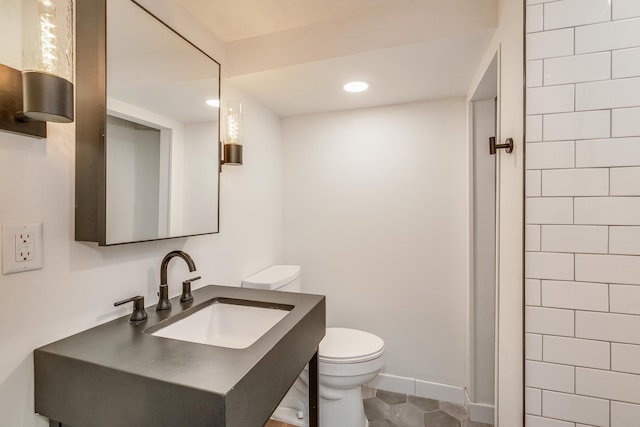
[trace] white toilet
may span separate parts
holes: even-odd
[[[325,336],[319,345],[320,427],[365,427],[369,425],[364,413],[361,391],[361,387],[375,378],[384,365],[384,341],[375,335],[362,331],[343,328],[327,328]],[[301,267],[296,265],[275,265],[244,280],[241,286],[250,288],[297,292],[301,292]],[[308,371],[305,369],[272,416],[276,420],[298,426],[308,426]]]

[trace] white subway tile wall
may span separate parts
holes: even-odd
[[[545,85],[551,85],[606,80],[611,78],[611,52],[602,52],[600,53],[562,57],[540,61],[531,61],[534,62],[543,62],[540,72],[543,74],[543,81]],[[618,62],[625,63],[631,62],[631,59],[627,59],[623,57]]]
[[[610,311],[614,313],[618,313],[635,314],[640,315],[640,286],[616,285],[610,285]]]
[[[540,251],[540,247],[541,225],[526,225],[525,231],[526,235],[525,242],[526,240],[526,246],[525,251]]]
[[[640,255],[640,227],[636,227],[632,226],[628,227],[620,226],[615,227],[609,227],[609,253],[613,254],[617,254]]]
[[[548,307],[575,309],[607,312],[609,307],[608,296],[609,289],[608,285],[600,283],[593,283],[562,281],[550,281],[546,280],[542,281],[541,288],[542,295],[541,300],[541,306]]]
[[[617,78],[632,77],[640,75],[640,48],[635,48],[631,49],[617,50],[612,52],[612,77]],[[640,2],[635,1],[640,7]],[[534,62],[541,62],[539,61],[531,61]],[[541,64],[539,68],[542,68]]]
[[[628,166],[635,166],[640,165],[640,138],[621,138],[619,139],[585,140],[577,141],[575,152],[575,163],[576,167],[605,167]],[[537,161],[544,165],[545,159],[538,159]],[[535,169],[530,167],[527,162],[527,169]]]
[[[556,225],[545,225],[541,227],[541,234],[540,241],[544,235],[544,245],[540,245],[540,250],[547,252],[591,253],[607,253],[608,243],[608,227],[604,226]]]
[[[525,389],[525,412],[528,414],[537,415],[541,415],[541,407],[542,397],[541,390],[533,388],[527,387]]]
[[[533,279],[525,279],[525,304],[532,306],[541,306],[541,280]]]
[[[546,417],[581,422],[589,422],[590,425],[606,427],[609,427],[609,402],[606,400],[580,396],[573,394],[559,393],[543,390],[542,413]]]
[[[640,168],[636,167],[628,167],[626,168],[612,168],[610,171],[610,181],[611,185],[610,190],[610,195],[621,196],[640,196]]]
[[[533,33],[526,36],[527,46],[527,59],[530,60],[556,57],[572,55],[574,51],[574,33],[573,29],[562,29],[562,30]]]
[[[640,376],[636,375],[616,372],[575,367],[575,393],[585,396],[592,396],[619,401],[633,403],[637,404],[640,403],[640,393],[637,392],[640,388]],[[632,421],[637,423],[638,419]]]
[[[575,386],[575,382],[574,367],[565,365],[532,361],[525,361],[525,385],[529,387],[573,393]]]
[[[526,65],[527,83],[527,87],[535,87],[542,86],[543,80],[543,60],[538,60],[536,61],[529,61]],[[633,61],[629,59],[622,58],[621,61],[626,64]]]
[[[527,224],[573,224],[573,200],[570,198],[553,198],[530,197],[526,199]]]
[[[537,142],[542,140],[542,116],[532,116],[530,115],[526,117],[526,138],[527,142]],[[535,61],[538,62],[543,62],[541,61]]]
[[[549,3],[544,5],[543,24],[545,30],[570,27],[601,22],[611,21],[611,13],[610,0],[565,0]]]
[[[525,193],[527,197],[537,197],[541,196],[541,170],[532,170],[527,172],[526,182],[526,186]]]
[[[548,142],[542,142],[528,145],[526,163],[528,169],[546,169],[569,168],[574,167],[575,149],[575,145],[573,141]],[[539,134],[542,138],[542,133]]]
[[[576,427],[575,423],[571,422],[562,421],[549,418],[544,418],[536,416],[530,415],[526,415],[525,419],[525,423],[526,427]]]
[[[640,374],[640,346],[635,345],[621,344],[613,343],[611,349],[611,369],[615,371]],[[639,416],[638,420],[640,420]]]
[[[598,24],[575,27],[575,54],[615,50],[619,49],[632,48],[640,46],[640,19],[630,19]],[[536,58],[531,59],[545,58],[545,53],[544,49],[555,39],[560,39],[559,35],[560,31],[551,31],[551,33],[546,39],[542,37],[545,33],[539,33],[541,38],[538,46],[535,52]],[[555,49],[549,49],[549,53],[553,53],[553,56],[563,56],[556,53],[562,51],[566,51],[566,47],[562,50],[556,47]],[[569,36],[564,34],[570,30],[561,30],[565,38]]]
[[[525,306],[525,321],[527,332],[532,333],[574,337],[575,332],[575,314],[573,310],[547,308],[531,306]]]
[[[542,335],[538,334],[532,334],[526,333],[525,337],[527,349],[527,356],[526,356],[528,360],[542,361]]]
[[[634,424],[628,420],[640,420],[640,405],[635,405],[627,403],[611,401],[611,420],[612,426],[631,426]]]
[[[543,346],[544,350],[543,357],[543,361],[571,365],[604,369],[609,369],[610,365],[610,344],[607,342],[551,336],[544,336],[544,342]]]
[[[616,0],[613,5],[613,11],[612,15],[614,20],[629,18],[634,17],[640,17],[640,3],[636,0]]]
[[[614,109],[612,112],[612,137],[631,137],[640,134],[640,108],[630,108]],[[640,97],[640,91],[635,95]]]
[[[546,170],[542,172],[542,191],[541,195],[545,197],[562,196],[607,196],[609,193],[609,171],[605,169],[563,169],[561,170]]]
[[[525,304],[525,427],[640,427],[640,0],[526,0],[527,9],[526,32],[526,164]]]

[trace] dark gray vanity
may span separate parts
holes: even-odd
[[[128,315],[37,349],[34,353],[35,373],[35,411],[50,419],[52,426],[96,427],[133,426],[139,427],[190,426],[262,427],[308,361],[310,372],[310,426],[318,426],[317,405],[318,394],[317,348],[325,333],[325,296],[218,286],[207,286],[193,291],[194,301],[181,304],[178,297],[171,299],[173,309],[165,311],[155,311],[152,306],[147,309],[148,320],[130,324]],[[239,349],[182,341],[150,335],[153,331],[189,315],[210,303],[213,298],[240,301],[245,305],[288,307],[290,312],[246,349]]]

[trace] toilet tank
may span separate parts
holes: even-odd
[[[259,289],[274,290],[292,292],[301,292],[301,266],[297,265],[274,265],[251,276],[242,281],[242,287],[248,288]]]

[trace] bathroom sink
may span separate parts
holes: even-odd
[[[223,298],[215,298],[203,304],[201,308],[181,318],[177,316],[167,321],[167,325],[163,326],[163,322],[147,332],[154,336],[235,349],[243,349],[249,347],[287,315],[293,307],[288,305],[258,303],[251,301]]]
[[[217,427],[234,427],[263,426],[307,363],[318,363],[317,350],[326,330],[324,296],[210,285],[193,291],[193,303],[181,303],[178,296],[171,300],[172,309],[157,311],[147,306],[148,320],[130,323],[127,315],[34,350],[35,411],[51,421],[51,425],[104,427],[121,426],[152,427],[164,426]]]

